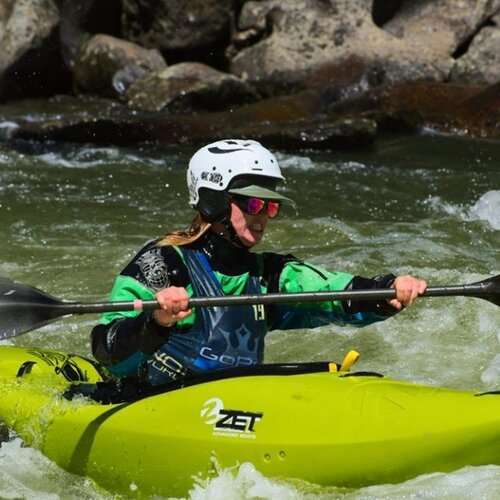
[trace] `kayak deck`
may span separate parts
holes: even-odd
[[[383,482],[398,482],[426,472],[450,471],[466,465],[500,464],[500,396],[492,393],[480,395],[395,381],[368,374],[316,372],[291,375],[250,375],[209,381],[127,402],[104,405],[79,396],[70,402],[60,396],[69,388],[69,369],[63,367],[71,363],[71,375],[77,374],[84,383],[95,383],[103,380],[99,368],[87,360],[49,351],[0,347],[0,417],[28,443],[36,447],[62,467],[72,472],[89,476],[110,490],[127,492],[133,482],[142,494],[185,495],[193,483],[192,475],[209,475],[215,459],[223,468],[249,461],[268,477],[297,478],[319,484],[354,487]]]

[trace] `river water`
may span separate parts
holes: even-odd
[[[368,152],[315,152],[277,153],[287,179],[284,193],[297,201],[298,210],[285,210],[278,220],[271,222],[262,249],[289,252],[322,266],[368,276],[389,272],[418,274],[434,285],[470,283],[500,272],[500,143],[423,135],[405,138],[388,137]],[[131,149],[93,146],[19,143],[13,146],[0,145],[0,275],[39,287],[61,298],[88,301],[105,298],[115,276],[146,240],[187,224],[193,215],[186,202],[185,167],[191,150],[144,146]],[[419,304],[383,323],[361,329],[331,326],[312,331],[272,332],[268,338],[266,361],[338,360],[352,348],[362,353],[357,369],[378,371],[394,378],[470,390],[500,389],[500,308],[482,300],[462,298],[422,299]],[[469,467],[452,473],[426,475],[404,483],[349,490],[279,481],[264,477],[249,463],[221,473],[209,482],[193,484],[189,499],[268,499],[491,498],[500,497],[500,466]],[[68,474],[14,436],[0,447],[0,498],[66,499],[89,498],[116,498],[88,479]],[[52,348],[89,355],[89,331],[97,318],[69,318],[4,343]]]

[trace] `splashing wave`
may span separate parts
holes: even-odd
[[[473,220],[484,220],[488,222],[493,229],[500,230],[500,190],[493,190],[485,193],[474,205],[469,211],[469,218]]]

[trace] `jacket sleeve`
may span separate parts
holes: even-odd
[[[140,313],[132,311],[128,312],[107,313],[102,316],[101,321],[92,331],[91,335],[93,355],[97,360],[108,368],[111,373],[117,376],[127,376],[136,374],[138,368],[146,358],[156,350],[161,344],[165,342],[168,335],[168,329],[158,326],[154,320],[151,313]],[[154,293],[132,278],[121,275],[116,278],[110,297],[110,301],[131,301],[135,299],[150,300],[154,299]]]
[[[170,330],[157,324],[154,320],[151,313],[140,313],[133,311],[105,313],[101,318],[100,322],[92,331],[91,335],[92,351],[95,358],[106,367],[113,375],[121,377],[136,375],[142,363],[167,340]],[[162,248],[149,244],[130,262],[115,280],[110,296],[110,301],[154,300],[156,291],[172,284],[185,286],[185,276],[182,268],[182,264],[176,256],[175,250]]]
[[[329,301],[324,302],[288,304],[274,306],[269,310],[270,324],[270,329],[313,328],[333,323],[341,325],[349,324],[356,326],[364,326],[388,318],[397,311],[384,301],[379,302]],[[331,272],[320,267],[296,260],[288,259],[283,265],[274,286],[278,292],[285,293],[314,292],[382,288],[390,287],[395,278],[392,274],[373,278],[365,278],[342,272]]]

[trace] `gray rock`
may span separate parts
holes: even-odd
[[[283,124],[268,124],[261,123],[256,126],[242,127],[238,132],[238,136],[250,137],[276,147],[288,149],[306,148],[321,149],[346,149],[367,146],[375,141],[378,129],[377,124],[374,120],[364,118],[352,117],[354,118],[325,119]]]
[[[297,0],[293,2],[283,2],[279,0],[245,2],[238,25],[241,30],[256,29],[260,38],[258,42],[238,52],[231,61],[231,72],[248,81],[267,94],[292,91],[306,86],[310,75],[325,66],[336,66],[355,57],[366,64],[367,68],[383,73],[385,81],[425,79],[442,80],[447,77],[453,61],[445,55],[437,59],[434,51],[409,40],[401,40],[376,26],[373,21],[371,11],[371,0],[340,0],[328,2],[321,0]]]
[[[164,69],[167,65],[160,53],[156,50],[145,49],[133,43],[106,35],[96,35],[83,45],[74,67],[74,79],[75,87],[81,91],[90,92],[111,96],[124,91],[136,78],[143,77],[145,73]],[[116,72],[129,68],[125,74],[121,73],[118,77],[114,79]],[[130,67],[136,68],[131,72]]]
[[[474,33],[481,24],[500,9],[500,0],[424,0],[404,2],[401,8],[391,20],[383,26],[385,30],[400,38],[407,39],[424,47],[430,48],[438,54],[452,55],[456,49]]]
[[[5,70],[21,59],[29,50],[39,48],[49,37],[59,21],[59,11],[52,0],[18,0],[11,3],[11,10],[6,3],[3,7],[3,14],[9,16],[4,25],[3,36],[1,42],[2,49],[0,55],[0,77],[5,71]]]
[[[234,105],[256,100],[258,96],[254,89],[248,84],[232,75],[220,72],[206,65],[199,63],[181,63],[172,66],[162,71],[153,73],[133,84],[126,93],[129,107],[145,111],[154,111],[167,110],[171,112],[187,112],[195,110],[222,110]]]
[[[187,2],[183,0],[159,0],[155,2],[146,2],[139,0],[123,0],[123,7],[122,22],[123,36],[129,40],[134,41],[146,47],[153,47],[168,51],[203,49],[208,50],[222,40],[229,38],[231,20],[233,16],[233,0],[191,0]]]
[[[4,36],[5,30],[5,26],[8,20],[15,0],[6,0],[0,3],[0,40],[2,40]]]
[[[18,0],[14,2],[5,1],[3,13],[7,19],[4,25],[1,42],[0,63],[0,99],[5,100],[23,98],[27,96],[46,96],[56,93],[64,92],[70,89],[71,75],[65,66],[61,56],[57,26],[59,22],[59,12],[53,0]]]
[[[6,23],[10,15],[12,9],[15,2],[15,0],[3,0],[0,4],[0,24],[3,24],[2,25]]]
[[[457,60],[451,72],[451,79],[462,83],[485,84],[492,84],[500,81],[500,28],[492,27],[487,27],[482,29],[474,39],[465,55]]]
[[[141,79],[145,77],[148,73],[148,71],[142,67],[135,64],[130,64],[119,70],[115,73],[112,79],[112,84],[113,88],[118,95],[123,95],[132,84]]]
[[[415,131],[425,126],[448,134],[453,133],[471,137],[500,139],[500,82],[488,87],[429,82],[408,82],[383,86],[332,106],[328,106],[328,97],[313,89],[291,96],[277,97],[235,108],[230,111],[175,115],[132,111],[116,102],[90,98],[59,98],[48,101],[39,100],[38,104],[32,100],[0,107],[0,121],[10,123],[10,139],[33,139],[127,145],[148,140],[167,145],[191,144],[195,145],[230,136],[259,138],[273,147],[304,147],[325,148],[356,147],[372,143],[378,131]]]

